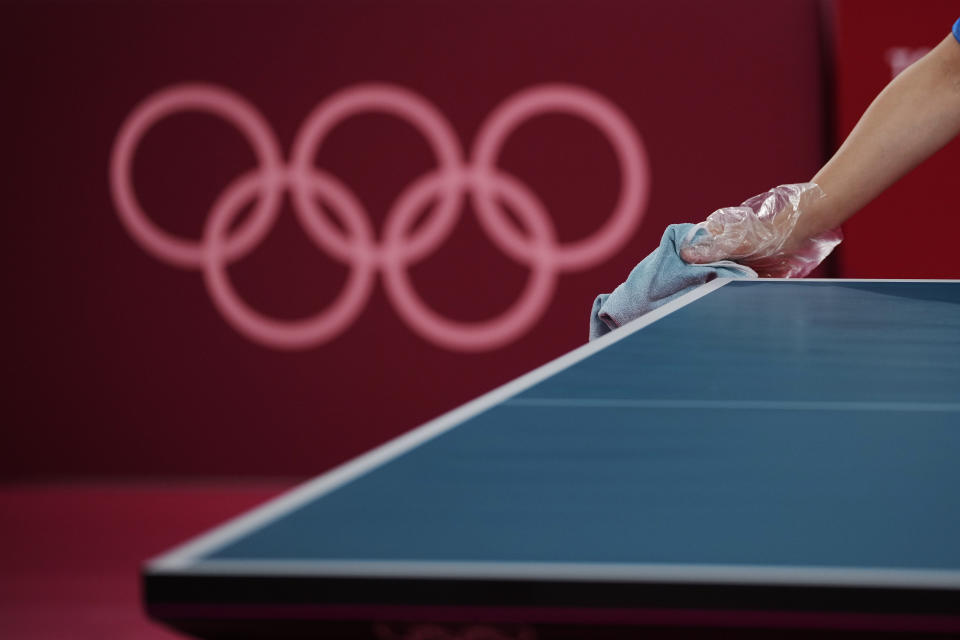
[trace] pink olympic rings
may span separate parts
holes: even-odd
[[[361,84],[340,91],[319,104],[305,120],[293,142],[289,162],[285,164],[278,143],[265,118],[245,99],[226,88],[208,84],[182,84],[166,88],[144,99],[123,122],[112,149],[110,171],[111,194],[120,219],[132,238],[153,257],[177,267],[203,270],[205,284],[218,311],[239,333],[267,347],[303,350],[335,339],[358,317],[373,290],[376,275],[380,271],[388,297],[401,318],[422,338],[450,350],[479,351],[503,347],[528,331],[543,314],[553,297],[559,272],[589,269],[607,259],[629,240],[641,220],[649,198],[650,172],[644,145],[628,118],[607,99],[583,87],[559,84],[538,85],[519,92],[498,105],[478,130],[469,164],[464,158],[454,129],[444,116],[423,97],[397,85]],[[141,138],[157,121],[175,113],[193,110],[218,115],[237,127],[252,144],[259,167],[236,178],[214,202],[199,242],[176,237],[158,227],[141,207],[132,184],[132,162]],[[505,139],[523,122],[544,112],[563,112],[593,123],[611,143],[620,166],[621,189],[613,211],[592,235],[565,245],[559,244],[554,224],[540,200],[521,182],[495,167]],[[312,317],[291,321],[272,318],[252,309],[233,289],[226,267],[246,255],[266,236],[278,216],[284,191],[290,192],[298,221],[315,245],[352,268],[342,291],[329,306]],[[495,318],[476,322],[453,321],[426,306],[410,281],[407,268],[435,251],[453,231],[468,193],[482,228],[501,251],[532,270],[522,294],[511,307]],[[338,179],[312,164],[327,134],[346,118],[372,110],[408,121],[423,134],[435,156],[437,168],[413,181],[398,197],[387,214],[380,243],[360,200]],[[251,214],[232,232],[231,224],[246,205],[257,200]],[[503,209],[504,203],[517,215],[527,234],[521,234]],[[427,219],[411,230],[419,211],[437,201]],[[318,199],[340,220],[342,231],[319,210]]]

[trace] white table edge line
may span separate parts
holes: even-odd
[[[290,576],[337,577],[463,579],[506,579],[592,581],[598,580],[617,581],[715,582],[751,584],[786,584],[949,588],[960,590],[960,570],[766,565],[629,564],[580,563],[381,561],[311,561],[205,560],[188,567],[174,568],[153,567],[147,573],[159,576],[170,575],[280,577]]]
[[[669,400],[649,399],[645,400],[586,398],[553,398],[517,397],[503,402],[504,406],[519,407],[609,408],[668,409],[769,410],[854,411],[899,411],[960,412],[960,402],[835,401],[775,400],[768,401],[758,400],[717,400],[685,399]]]

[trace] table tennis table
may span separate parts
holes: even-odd
[[[149,615],[200,637],[352,637],[382,640],[540,640],[546,638],[662,637],[654,634],[720,631],[960,633],[960,281],[794,280],[717,280],[375,449],[145,564],[143,578]]]

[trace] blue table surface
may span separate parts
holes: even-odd
[[[214,560],[370,560],[791,566],[960,570],[960,283],[782,282],[737,281],[729,284],[368,473],[206,556]]]

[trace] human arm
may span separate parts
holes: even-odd
[[[952,33],[926,55],[897,76],[874,100],[837,152],[811,180],[821,189],[810,189],[790,204],[793,210],[735,220],[734,224],[722,224],[725,210],[716,211],[703,225],[708,231],[697,245],[682,247],[681,254],[687,262],[701,263],[730,258],[751,266],[757,265],[762,275],[803,275],[805,271],[791,273],[783,271],[792,258],[810,250],[820,238],[840,237],[833,230],[907,173],[937,151],[960,133],[960,43]],[[711,229],[710,218],[717,218]],[[777,242],[768,242],[772,236]]]
[[[800,236],[809,236],[838,226],[893,184],[944,146],[960,133],[960,42],[951,34],[926,55],[894,78],[874,100],[836,153],[812,179],[824,192],[826,197],[811,204],[806,215],[799,220],[796,231]]]

